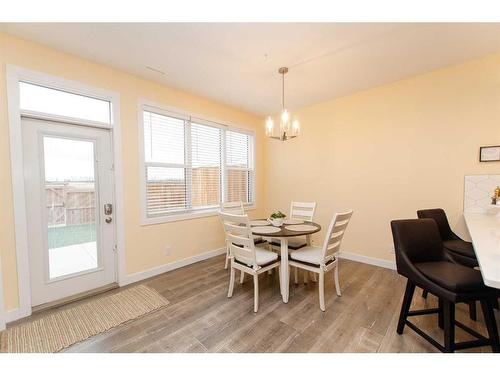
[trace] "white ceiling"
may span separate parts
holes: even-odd
[[[279,66],[290,66],[286,81],[287,106],[293,109],[366,89],[495,52],[500,51],[500,24],[457,23],[453,24],[397,23],[119,23],[12,23],[0,25],[0,30],[31,40],[180,89],[209,98],[258,114],[271,114],[279,111],[281,104],[281,79],[277,72]],[[149,70],[146,66],[163,71],[165,75]]]

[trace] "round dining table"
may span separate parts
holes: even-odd
[[[288,242],[288,238],[305,236],[307,245],[311,245],[311,235],[320,231],[322,226],[314,222],[304,221],[300,224],[284,224],[280,227],[275,227],[280,229],[279,231],[271,233],[259,232],[259,228],[263,226],[252,226],[252,233],[266,239],[276,239],[280,240],[281,248],[280,284],[281,295],[284,303],[287,303],[289,299],[289,264],[288,257],[289,253]],[[297,225],[307,225],[312,227],[307,230],[292,230],[286,228],[288,227]],[[264,221],[267,219],[260,219],[259,221]]]

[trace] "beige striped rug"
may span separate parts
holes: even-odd
[[[37,320],[9,328],[1,334],[2,352],[17,353],[54,353],[97,334],[104,332],[121,324],[166,306],[169,302],[156,291],[144,285],[139,285],[108,296],[100,297],[74,307],[46,315]]]

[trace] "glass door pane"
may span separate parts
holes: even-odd
[[[46,204],[46,214],[49,278],[52,279],[95,269],[99,266],[97,246],[96,215],[96,187],[95,174],[94,141],[43,136],[44,160],[44,192]]]

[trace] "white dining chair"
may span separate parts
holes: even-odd
[[[294,220],[313,221],[316,207],[316,202],[296,202],[292,201],[290,207],[289,215],[287,219],[290,220]],[[308,245],[305,237],[303,238],[297,237],[295,238],[290,238],[288,241],[288,245],[289,249],[293,250],[297,250],[303,247]],[[270,245],[279,247],[281,243],[277,240],[272,240]]]
[[[300,202],[292,201],[290,205],[289,215],[287,219],[296,220],[309,221],[313,221],[316,208],[316,202]],[[289,239],[288,240],[288,246],[290,250],[297,250],[308,245],[306,237],[294,237]],[[270,242],[271,246],[279,248],[280,244],[279,240],[273,238]],[[307,283],[307,274],[305,271],[304,276],[304,283]],[[314,273],[312,279],[316,281]],[[295,274],[297,278],[297,271],[295,268]]]
[[[235,270],[238,269],[243,273],[247,273],[253,276],[254,286],[254,312],[258,312],[259,302],[259,298],[258,275],[280,266],[280,261],[277,254],[271,251],[259,247],[255,245],[250,222],[247,215],[237,215],[228,213],[220,212],[220,216],[223,223],[226,235],[226,240],[229,244],[230,252],[230,280],[228,294],[228,298],[232,297],[235,280]]]
[[[225,213],[229,213],[239,215],[243,215],[245,214],[243,202],[241,201],[235,201],[233,202],[226,202],[221,204],[221,211]],[[228,269],[229,257],[229,246],[226,242],[226,256],[224,269]],[[254,240],[255,244],[261,244],[266,242],[262,237],[258,236],[254,236]],[[244,274],[242,273],[241,279],[241,283],[243,282]]]
[[[233,202],[226,202],[221,204],[221,212],[234,214],[239,215],[244,215],[244,209],[243,202],[241,201],[237,201]],[[224,270],[228,268],[229,260],[229,258],[230,248],[226,238],[226,254]]]
[[[324,283],[325,273],[333,270],[336,291],[338,296],[341,296],[338,272],[338,255],[340,251],[340,247],[344,234],[353,212],[352,210],[335,214],[330,224],[322,247],[311,246],[307,246],[290,253],[290,258],[289,265],[307,271],[319,274],[319,295],[320,309],[325,312]],[[295,274],[295,283],[298,284],[297,274]]]

